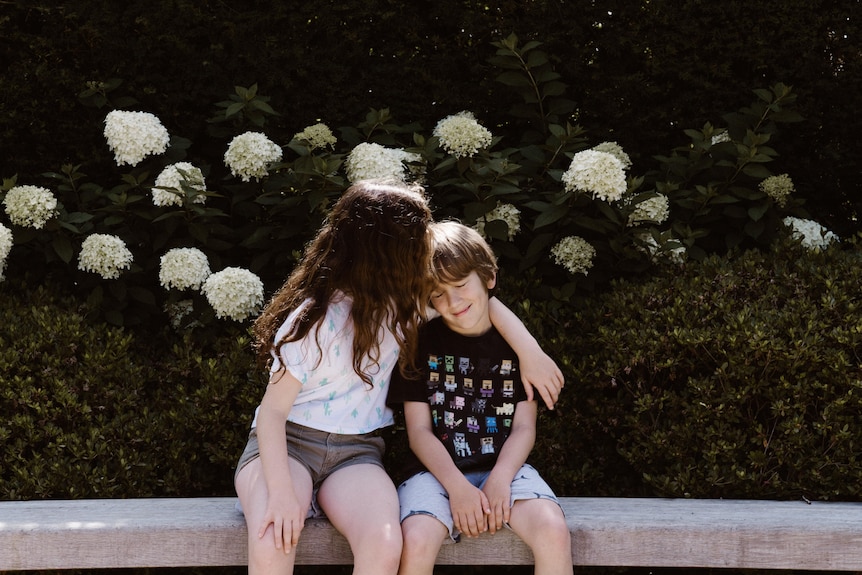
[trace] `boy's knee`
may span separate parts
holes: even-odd
[[[523,526],[526,531],[533,534],[538,538],[553,537],[570,537],[568,526],[563,512],[556,503],[548,499],[528,499],[517,501],[513,510],[513,515],[517,516],[515,522]]]
[[[402,530],[404,554],[408,556],[436,556],[448,532],[447,528],[435,518],[425,515],[414,515],[402,521]]]

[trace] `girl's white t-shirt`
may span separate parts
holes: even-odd
[[[387,326],[381,326],[378,336],[380,350],[378,366],[369,361],[362,368],[371,378],[373,386],[369,387],[353,370],[353,325],[351,317],[352,298],[338,293],[329,304],[318,329],[314,326],[305,339],[283,344],[274,357],[271,372],[285,368],[303,385],[287,419],[295,423],[323,431],[342,434],[359,434],[371,432],[394,423],[392,410],[385,404],[391,375],[398,362],[399,348],[395,338]],[[290,314],[276,333],[275,340],[279,340],[288,332],[303,306]],[[315,340],[315,332],[322,352],[322,358]],[[257,410],[252,426],[256,426]]]

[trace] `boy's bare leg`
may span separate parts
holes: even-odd
[[[548,499],[527,499],[516,501],[511,511],[509,524],[512,529],[531,549],[534,554],[536,575],[573,575],[571,547],[571,536],[561,509],[558,504]]]
[[[404,541],[399,575],[432,575],[437,556],[445,538],[448,537],[448,531],[445,525],[431,515],[415,514],[406,518],[401,524]]]

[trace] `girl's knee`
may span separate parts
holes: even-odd
[[[255,537],[249,539],[248,556],[249,573],[290,573],[293,567],[295,554],[296,550],[291,548],[290,553],[285,553],[283,549],[277,549],[271,536],[259,538]]]
[[[348,538],[357,565],[374,565],[382,573],[393,572],[392,567],[396,571],[401,557],[403,542],[402,534],[397,523],[393,525],[387,524],[382,525],[368,526],[363,529],[361,535],[353,535]]]

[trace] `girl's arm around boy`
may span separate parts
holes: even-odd
[[[521,377],[528,399],[534,399],[534,390],[538,392],[548,408],[553,410],[564,384],[564,378],[561,371],[553,359],[544,352],[538,342],[529,332],[518,317],[496,297],[491,297],[489,301],[489,312],[492,323],[518,356],[521,372]]]

